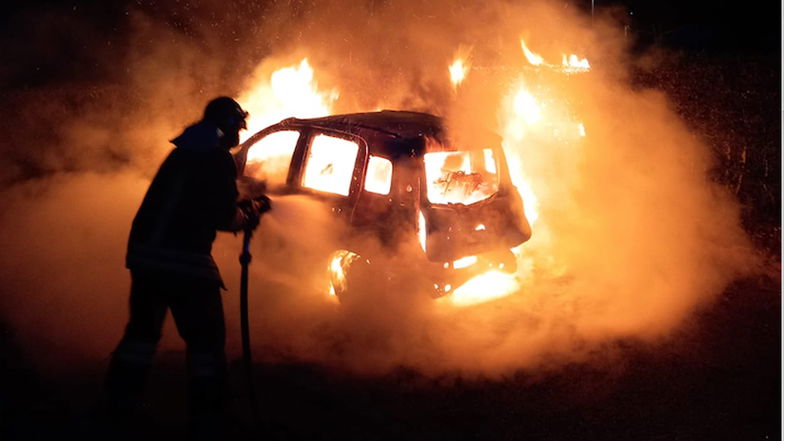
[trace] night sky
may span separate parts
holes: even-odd
[[[221,2],[221,8],[203,2],[139,0],[135,1],[93,1],[67,2],[36,0],[22,3],[10,2],[0,5],[0,43],[3,62],[0,68],[0,88],[7,90],[63,82],[84,81],[111,76],[123,69],[122,62],[114,57],[128,44],[129,32],[128,11],[134,9],[167,22],[174,29],[197,42],[206,32],[224,39],[227,50],[231,50],[235,39],[228,29],[242,24],[235,20],[238,11],[258,12],[276,6],[276,1],[262,2],[236,0]],[[736,2],[728,1],[681,1],[673,0],[655,1],[631,0],[626,2],[597,0],[594,4],[596,14],[610,14],[629,26],[630,33],[635,39],[634,49],[644,51],[655,45],[695,53],[722,56],[760,54],[779,56],[781,44],[781,3],[770,1]],[[570,2],[589,13],[592,3],[587,0]],[[303,1],[289,1],[284,4],[309,4]],[[264,48],[260,48],[258,54],[264,54]]]

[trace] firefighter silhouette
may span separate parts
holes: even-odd
[[[239,143],[239,131],[245,128],[247,113],[230,97],[219,97],[209,102],[200,121],[186,128],[182,134],[171,141],[175,146],[156,174],[133,221],[128,244],[126,264],[131,273],[130,312],[124,335],[112,355],[105,381],[110,410],[116,415],[129,416],[139,411],[145,380],[159,341],[166,311],[171,311],[178,332],[186,345],[189,413],[192,423],[209,425],[210,421],[222,418],[224,385],[226,376],[225,325],[220,290],[225,289],[218,269],[210,253],[217,230],[234,232],[257,227],[263,207],[260,203],[238,203],[235,162],[228,150]]]

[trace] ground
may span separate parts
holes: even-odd
[[[404,369],[382,377],[364,378],[314,365],[292,364],[254,364],[254,376],[259,405],[258,418],[252,419],[243,369],[238,359],[231,366],[231,399],[236,431],[232,437],[306,440],[431,439],[467,440],[508,439],[764,440],[780,438],[780,281],[763,275],[734,283],[715,304],[701,312],[668,344],[647,346],[619,343],[614,366],[569,365],[537,378],[523,372],[497,380],[464,380],[452,377],[428,378]],[[2,341],[3,439],[104,438],[96,417],[103,364],[91,365],[62,378],[41,378],[27,365],[8,328],[3,330]],[[161,353],[151,379],[149,418],[139,429],[150,430],[154,438],[183,439],[186,428],[182,352]]]

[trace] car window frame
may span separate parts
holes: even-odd
[[[302,127],[300,140],[293,156],[293,165],[296,159],[297,167],[290,167],[290,184],[300,192],[322,197],[352,200],[356,202],[359,192],[363,191],[363,185],[367,166],[368,150],[367,142],[359,135],[339,130],[321,127]],[[358,149],[353,168],[348,195],[328,192],[306,187],[302,183],[306,165],[306,159],[313,139],[320,134],[340,138],[354,142],[358,145]]]
[[[237,170],[237,176],[247,178],[256,179],[250,176],[246,176],[245,171],[248,153],[253,146],[263,139],[277,132],[298,132],[299,134],[289,162],[286,178],[283,187],[291,187],[291,177],[295,156],[300,145],[303,141],[304,136],[304,132],[301,127],[275,125],[269,127],[254,134],[241,144],[240,148],[234,156]]]

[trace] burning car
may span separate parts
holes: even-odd
[[[532,231],[524,214],[522,198],[511,181],[500,139],[494,134],[473,130],[471,136],[460,138],[450,135],[441,117],[423,113],[385,110],[376,112],[347,114],[308,119],[289,118],[255,133],[242,144],[235,155],[243,189],[250,193],[257,183],[264,182],[267,193],[272,195],[303,194],[318,198],[349,227],[339,246],[326,261],[330,292],[343,300],[359,287],[352,281],[361,275],[384,274],[374,263],[390,256],[415,263],[424,275],[421,281],[433,297],[441,297],[449,294],[471,279],[491,271],[512,274],[516,271],[516,258],[510,250],[529,239]],[[368,247],[368,236],[375,238],[380,247]]]

